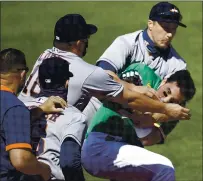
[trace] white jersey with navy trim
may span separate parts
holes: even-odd
[[[119,36],[113,42],[105,51],[98,60],[97,63],[100,61],[105,61],[109,63],[114,67],[117,72],[117,73],[123,71],[126,67],[132,63],[142,63],[147,65],[155,71],[162,79],[168,77],[172,74],[179,70],[187,69],[186,68],[186,64],[184,60],[180,57],[173,47],[170,48],[170,52],[168,56],[169,57],[165,57],[159,56],[155,58],[151,55],[149,53],[146,47],[145,40],[144,42],[143,35],[143,30],[140,30],[135,32]]]
[[[43,134],[38,146],[37,150],[38,156],[38,160],[47,164],[50,166],[52,174],[52,179],[54,179],[65,180],[59,164],[60,153],[60,149],[63,142],[67,137],[71,137],[72,138],[81,146],[86,132],[87,125],[86,116],[82,113],[76,108],[70,105],[67,106],[61,114],[49,114],[44,118],[43,116],[39,121],[38,119],[39,124],[44,121],[47,123],[45,133]],[[44,97],[39,97],[41,98],[32,99],[34,100],[24,103],[29,107],[38,106],[45,102],[48,99]]]

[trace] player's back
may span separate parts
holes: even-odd
[[[66,138],[69,137],[73,138],[79,145],[83,145],[82,144],[86,130],[87,123],[85,115],[83,114],[76,108],[74,106],[68,105],[68,107],[64,109],[63,113],[58,113],[50,114],[46,115],[39,120],[34,122],[32,129],[32,136],[35,136],[35,142],[38,138],[39,143],[36,150],[37,155],[39,160],[49,165],[51,168],[53,178],[64,180],[64,177],[61,170],[59,162],[60,154],[60,149],[61,145]],[[29,107],[38,106],[48,99],[44,97],[41,97],[28,102],[25,104]]]
[[[54,47],[52,49],[48,49],[44,51],[37,60],[29,76],[23,89],[19,95],[19,99],[25,102],[32,100],[32,99],[37,97],[40,92],[40,88],[37,80],[38,78],[38,72],[40,64],[46,59],[52,57],[56,56],[66,60],[70,63],[70,72],[74,73],[73,74],[73,76],[69,81],[69,90],[67,99],[70,104],[76,106],[79,110],[83,110],[89,101],[90,98],[87,91],[84,91],[83,86],[83,85],[86,80],[96,69],[101,69],[97,67],[86,62],[76,55],[70,52],[68,52],[62,51]]]

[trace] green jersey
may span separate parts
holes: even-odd
[[[117,112],[118,111],[122,109],[122,105],[114,103],[109,102],[105,102],[96,113],[92,119],[88,129],[87,131],[86,138],[90,132],[101,132],[116,136],[118,136],[122,137],[124,141],[130,144],[137,145],[138,141],[138,138],[135,131],[134,125],[131,119],[124,117]],[[127,67],[125,71],[121,73],[120,77],[124,73],[130,72],[132,70],[137,72],[140,76],[142,80],[142,85],[147,85],[157,90],[161,82],[161,78],[150,68],[147,65],[138,63],[134,63]]]

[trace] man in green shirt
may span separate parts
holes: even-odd
[[[145,113],[140,113],[133,110],[127,110],[132,113],[130,119],[120,114],[125,108],[125,106],[109,102],[105,102],[103,105],[94,116],[88,129],[85,141],[82,148],[82,163],[84,168],[91,174],[98,177],[120,180],[159,181],[171,181],[175,180],[175,173],[174,168],[170,160],[163,156],[144,149],[142,145],[148,145],[155,144],[161,140],[156,138],[163,138],[164,134],[161,128],[154,127],[152,121],[151,127],[142,129],[137,127],[138,121],[145,123],[145,115],[147,120],[150,117],[157,122],[174,121],[170,118],[165,116],[165,115]],[[147,85],[155,89],[160,100],[180,104],[184,104],[194,96],[195,92],[195,86],[190,74],[187,70],[182,70],[175,73],[167,79],[162,81],[160,77],[155,74],[154,71],[147,66],[142,64],[131,64],[120,76],[122,79],[137,85]],[[148,143],[148,139],[152,139],[151,143]],[[134,73],[134,75],[128,75]]]

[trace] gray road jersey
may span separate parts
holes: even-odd
[[[69,106],[69,107],[65,109],[61,115],[54,120],[51,114],[50,113],[47,117],[47,121],[46,136],[43,140],[44,144],[40,146],[39,144],[38,150],[43,150],[43,152],[38,156],[38,160],[43,162],[49,165],[51,169],[52,173],[52,179],[54,179],[65,180],[59,164],[60,152],[61,145],[65,138],[70,137],[74,139],[80,145],[82,144],[86,130],[86,119],[85,115],[80,112],[79,110],[74,107],[70,105]],[[41,98],[38,98],[34,100],[30,101],[26,103],[25,102],[26,106],[38,106],[40,105],[48,99],[44,97]],[[43,145],[45,146],[42,148]]]
[[[186,69],[186,64],[184,60],[180,57],[174,49],[173,47],[172,47],[168,56],[166,60],[164,57],[157,56],[159,57],[155,58],[148,53],[145,43],[143,39],[143,30],[140,30],[135,32],[127,34],[117,37],[111,45],[107,48],[103,54],[99,59],[97,62],[101,61],[101,60],[109,62],[116,70],[119,73],[132,63],[136,63],[140,62],[145,64],[147,65],[155,71],[162,79],[169,76],[175,72],[179,70]]]
[[[38,77],[38,70],[39,66],[45,58],[56,56],[60,57],[66,60],[70,63],[70,70],[73,74],[72,79],[71,77],[69,83],[68,102],[73,105],[82,111],[90,100],[91,96],[95,96],[96,97],[101,94],[107,97],[112,97],[116,96],[123,90],[123,86],[112,79],[104,70],[99,67],[90,64],[86,62],[75,54],[68,52],[62,51],[54,47],[52,49],[48,49],[39,57],[30,75],[27,80],[26,85],[26,90],[21,91],[19,97],[23,102],[31,98],[40,93],[40,89],[37,81]]]

